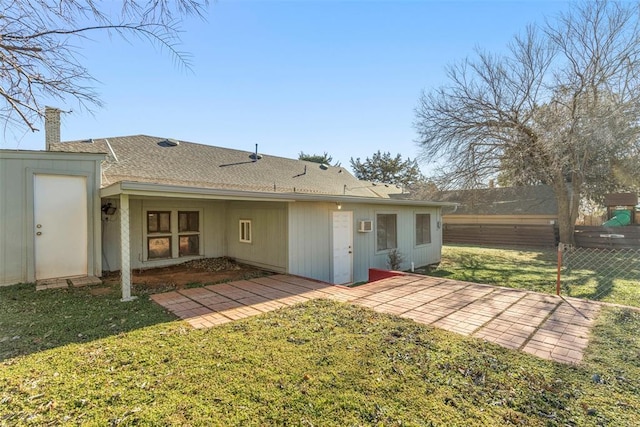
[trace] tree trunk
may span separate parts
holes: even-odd
[[[569,183],[562,181],[553,185],[558,207],[558,221],[560,242],[565,244],[574,245],[574,237],[575,223],[578,215],[580,192],[573,189],[580,183],[575,182]]]

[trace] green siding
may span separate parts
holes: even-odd
[[[331,281],[332,276],[331,261],[331,231],[330,212],[336,209],[336,203],[293,202],[289,204],[289,273],[327,282]]]
[[[258,202],[228,202],[226,229],[227,255],[239,261],[267,268],[279,272],[287,272],[287,211],[285,203]],[[239,223],[240,219],[251,220],[252,238],[251,243],[239,242]]]
[[[190,199],[158,198],[130,199],[130,234],[131,268],[150,268],[166,266],[184,262],[195,257],[181,257],[169,259],[145,260],[145,212],[149,210],[183,210],[196,209],[202,211],[201,228],[202,249],[204,257],[215,257],[228,256],[242,262],[281,272],[287,272],[287,248],[286,207],[285,203],[216,201]],[[104,266],[114,271],[120,270],[119,255],[120,248],[119,231],[119,216],[116,214],[103,223]],[[252,219],[252,243],[239,243],[239,223],[239,219]],[[117,199],[106,199],[102,202],[110,201],[117,207]]]
[[[388,269],[388,251],[376,251],[376,213],[392,213],[397,215],[398,237],[398,248],[404,259],[401,269],[406,270],[411,269],[411,262],[417,267],[440,262],[442,235],[436,224],[440,217],[439,208],[419,208],[403,206],[385,206],[365,204],[352,204],[342,203],[342,211],[353,211],[353,247],[353,282],[367,281],[369,268]],[[336,203],[295,202],[289,205],[289,273],[330,282],[332,277],[331,212],[337,209]],[[431,243],[419,246],[415,246],[415,220],[414,216],[417,212],[431,214]],[[366,233],[357,232],[360,220],[373,220],[373,231]]]
[[[89,155],[62,153],[4,151],[0,150],[0,285],[7,285],[20,282],[30,282],[35,280],[33,217],[33,175],[37,173],[69,175],[82,175],[87,177],[88,223],[88,273],[101,276],[101,266],[99,252],[100,229],[99,224],[99,200],[98,196],[100,155]]]

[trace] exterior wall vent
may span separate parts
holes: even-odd
[[[358,232],[365,233],[372,232],[373,230],[373,221],[371,220],[360,220],[358,223]]]

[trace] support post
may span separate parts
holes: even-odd
[[[557,250],[557,272],[556,289],[556,293],[559,297],[560,296],[561,290],[561,277],[562,259],[564,248],[564,244],[559,242]]]
[[[134,300],[136,298],[131,296],[131,278],[130,255],[130,218],[129,195],[121,194],[120,197],[120,232],[121,276],[122,302],[126,302]]]

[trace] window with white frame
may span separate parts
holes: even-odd
[[[239,241],[243,243],[252,243],[252,224],[251,220],[241,219],[239,222]]]
[[[426,213],[415,213],[415,224],[416,238],[415,242],[416,246],[431,243],[430,224],[430,214]]]
[[[191,256],[198,256],[201,252],[201,243],[200,236],[201,232],[200,221],[201,211],[181,210],[150,210],[146,212],[146,227],[147,259],[149,260],[173,258]]]
[[[380,251],[397,248],[397,215],[388,213],[380,213],[376,215],[377,250]]]

